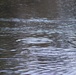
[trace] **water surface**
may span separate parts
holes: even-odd
[[[24,1],[19,0],[13,1],[7,0],[7,2],[4,1],[6,0],[1,0],[0,3],[0,75],[75,75],[76,73],[76,28],[75,9],[75,0],[53,0],[49,1],[51,0],[22,0]]]

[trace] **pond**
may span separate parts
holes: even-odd
[[[7,0],[7,3],[5,0],[1,0],[0,3],[0,75],[75,75],[76,73],[76,18],[76,13],[75,15],[76,9],[76,1],[74,0],[16,0],[10,1],[12,0]]]

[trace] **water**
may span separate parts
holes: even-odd
[[[75,3],[76,3],[75,0],[50,0],[28,0],[22,0],[24,1],[19,0],[13,1],[7,0],[7,2],[4,1],[6,0],[2,0],[1,2],[0,0],[0,75],[75,75],[76,73],[76,27],[75,10],[76,12]]]

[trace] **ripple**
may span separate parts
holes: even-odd
[[[16,40],[17,42],[22,41],[23,43],[32,44],[36,44],[47,43],[51,43],[49,42],[53,41],[47,38],[39,37],[40,38],[28,37],[30,38],[20,39]]]
[[[72,19],[60,20],[50,20],[46,18],[36,18],[38,19],[34,18],[27,19],[17,18],[0,18],[0,21],[13,22],[18,22],[27,23],[31,22],[38,23],[36,22],[41,23],[59,23],[66,24],[67,22],[70,23],[75,23],[76,21],[76,19]]]
[[[4,21],[13,22],[21,22],[25,23],[32,22],[39,22],[42,23],[40,22],[48,23],[52,23],[60,21],[58,20],[48,20],[44,18],[40,19],[42,18],[37,19],[33,18],[29,19],[25,19],[13,18],[8,19],[4,18],[0,18],[0,21]]]

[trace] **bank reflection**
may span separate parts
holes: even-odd
[[[76,3],[75,0],[63,0],[65,1],[61,0],[58,0],[59,11],[60,17],[60,18],[65,19],[75,19],[76,15],[75,14],[76,9],[75,6]]]
[[[56,0],[52,1],[54,0],[46,0],[48,1],[44,0],[38,0],[40,1],[36,0],[26,0],[20,1],[22,0],[16,0],[15,2],[13,1],[9,1],[7,0],[7,2],[3,2],[3,0],[0,4],[1,4],[0,7],[1,5],[1,10],[0,15],[1,13],[0,17],[4,18],[2,17],[11,18],[9,17],[19,18],[28,18],[32,17],[39,18],[53,18],[51,19],[56,18],[57,18],[58,15],[57,10],[57,5]]]

